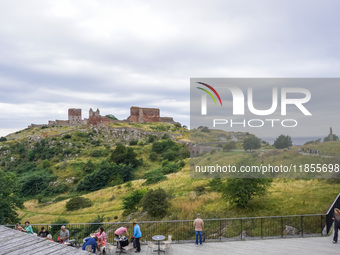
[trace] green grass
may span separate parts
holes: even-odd
[[[249,208],[241,209],[230,205],[222,199],[221,194],[209,186],[209,179],[195,179],[190,177],[189,160],[185,159],[186,165],[180,172],[167,175],[167,179],[151,185],[145,186],[149,189],[164,188],[171,196],[171,206],[164,220],[192,219],[198,211],[204,218],[226,218],[260,216],[307,214],[325,213],[340,190],[340,184],[324,180],[312,179],[308,180],[298,179],[274,179],[268,194],[262,197],[256,197],[250,201]],[[83,195],[93,202],[93,206],[79,210],[70,212],[66,211],[65,205],[69,198],[77,194],[72,191],[76,184],[71,183],[68,192],[58,195],[68,198],[58,202],[52,202],[57,196],[46,198],[51,204],[38,203],[36,198],[25,202],[26,208],[17,212],[23,221],[29,220],[33,223],[50,223],[60,217],[66,218],[70,223],[88,222],[100,215],[104,217],[106,221],[114,221],[114,217],[118,216],[117,221],[125,221],[122,208],[122,198],[134,190],[143,188],[144,179],[131,181],[132,186],[128,188],[125,184],[106,188]],[[54,143],[66,142],[62,137],[68,133],[72,136],[69,140],[73,145],[72,150],[80,150],[79,154],[50,159],[53,172],[64,182],[71,177],[80,178],[84,176],[83,169],[84,165],[90,158],[95,165],[108,157],[91,157],[91,153],[96,150],[107,150],[107,146],[113,150],[115,141],[106,130],[102,130],[93,137],[101,141],[99,146],[94,146],[84,137],[76,137],[76,132],[89,132],[93,130],[87,127],[56,127],[43,129],[38,128],[28,129],[16,134],[9,136],[12,140],[2,143],[2,145],[13,145],[18,140],[27,141],[29,135],[47,135],[47,139],[55,138]],[[259,150],[258,160],[264,163],[279,164],[295,164],[327,162],[333,158],[304,156],[297,153],[297,147],[290,150]],[[185,129],[161,123],[137,123],[133,124],[119,123],[113,123],[108,126],[113,129],[126,127],[141,129],[148,132],[159,132],[160,136],[165,133],[173,135],[176,140],[188,141],[190,133]],[[240,159],[251,154],[243,151],[233,151],[229,152],[215,151],[193,159],[191,163],[202,164],[210,163],[223,165],[228,164],[236,164]],[[162,158],[160,157],[155,161],[149,161],[152,144],[132,146],[137,154],[139,159],[143,159],[143,165],[139,167],[135,174],[136,179],[142,178],[145,173],[160,166]],[[340,142],[330,142],[304,146],[313,149],[319,149],[322,155],[339,156],[340,150]],[[198,131],[192,131],[192,137],[198,142],[206,142],[217,137],[228,139],[229,133],[221,131],[211,131],[215,134]],[[140,208],[133,217],[139,220],[159,220],[148,217]],[[205,186],[205,193],[198,196],[194,191],[197,186]],[[233,133],[238,139],[243,139],[246,135],[242,133]],[[238,143],[239,148],[242,143]]]

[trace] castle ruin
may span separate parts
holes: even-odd
[[[60,120],[48,121],[48,126],[65,126],[86,125],[90,125],[94,126],[102,124],[110,123],[111,122],[144,123],[161,122],[165,123],[174,124],[179,123],[174,121],[172,117],[160,117],[160,110],[157,108],[144,108],[134,106],[130,108],[130,116],[125,120],[113,120],[106,117],[100,115],[100,110],[97,108],[96,112],[90,107],[89,114],[89,118],[82,119],[82,109],[72,108],[68,109],[68,120]],[[28,127],[36,127],[47,126],[42,124],[36,125],[38,124],[32,124]]]

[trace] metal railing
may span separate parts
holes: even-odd
[[[326,214],[326,222],[327,230],[327,234],[329,233],[331,229],[333,224],[333,220],[332,219],[334,216],[334,210],[335,208],[339,208],[340,210],[340,192],[338,195],[331,206]]]
[[[307,236],[321,236],[325,234],[324,230],[326,226],[326,214],[315,214],[313,215],[303,215],[281,216],[239,218],[213,219],[204,219],[204,226],[205,224],[204,234],[207,241],[247,240],[248,239],[275,238],[300,237]],[[142,232],[141,242],[152,241],[152,236],[161,234],[165,236],[172,235],[173,242],[181,243],[182,242],[190,242],[195,239],[195,235],[193,227],[193,220],[178,220],[174,221],[152,221],[138,222]],[[95,232],[99,227],[103,227],[107,235],[109,244],[114,242],[114,233],[116,229],[122,226],[127,226],[130,237],[133,233],[133,227],[131,222],[115,222],[113,223],[90,223],[70,224],[32,224],[34,232],[39,233],[41,228],[44,227],[51,233],[55,241],[59,235],[61,226],[65,225],[70,233],[70,239],[75,239],[80,242],[91,233]],[[6,225],[9,227],[15,227],[12,225]]]

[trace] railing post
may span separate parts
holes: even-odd
[[[263,238],[263,219],[261,216],[261,238]]]
[[[283,224],[283,217],[281,217],[281,236],[283,239],[283,231],[284,233]]]
[[[321,236],[323,236],[323,231],[322,224],[323,220],[322,216],[324,215],[320,215],[320,226]]]
[[[222,241],[222,224],[221,219],[219,219],[220,225],[220,241]]]
[[[301,216],[301,235],[303,238],[303,216]]]
[[[240,219],[241,235],[240,233],[241,239],[242,241],[243,230],[242,226],[243,228],[242,223],[242,219]]]

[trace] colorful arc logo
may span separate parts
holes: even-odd
[[[222,107],[222,102],[220,97],[216,90],[211,86],[207,84],[201,82],[197,82],[197,83],[205,86],[211,90],[217,97],[218,98],[221,105]],[[216,101],[214,97],[211,92],[210,92],[206,89],[200,87],[196,87],[199,89],[204,91],[208,94],[210,95],[210,96],[213,100],[215,104],[216,105],[217,105]]]

